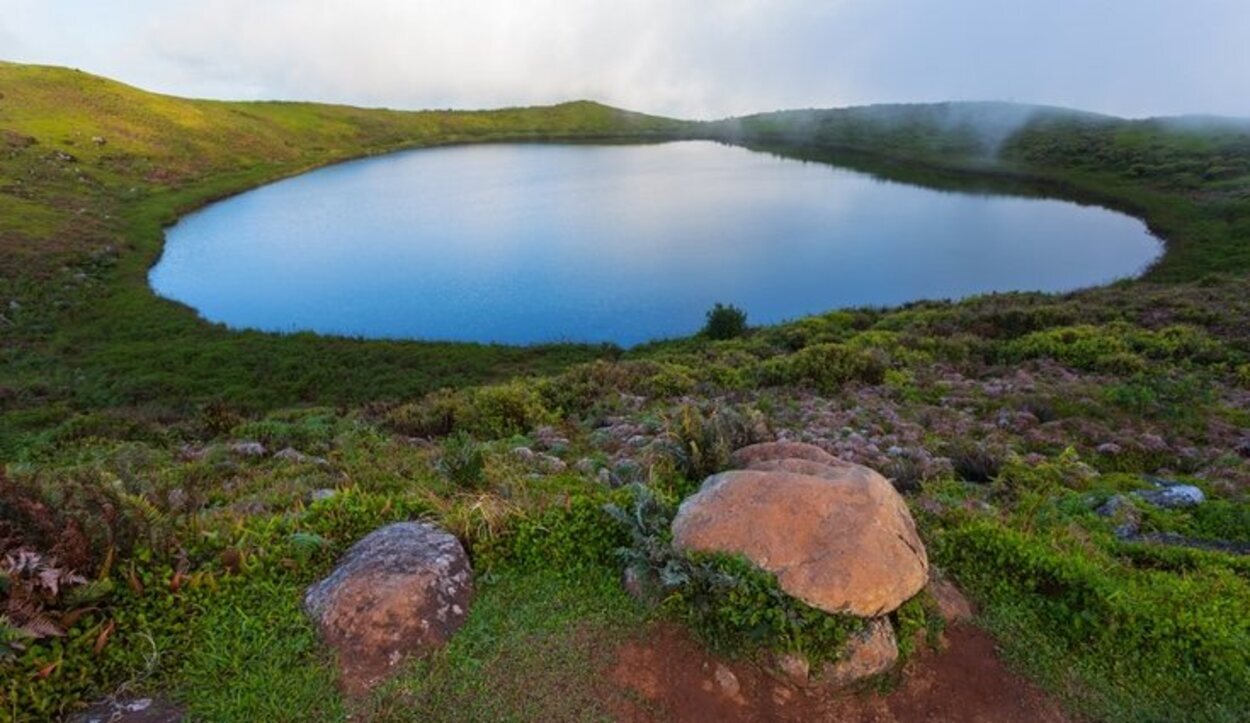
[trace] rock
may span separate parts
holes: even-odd
[[[309,498],[310,502],[318,502],[331,499],[337,495],[337,490],[330,488],[319,488],[312,490],[309,494]]]
[[[806,657],[799,653],[789,652],[777,656],[775,663],[777,668],[788,681],[797,686],[804,687],[810,684],[810,664]]]
[[[444,646],[465,621],[472,595],[472,572],[465,551],[455,537],[432,524],[402,521],[377,529],[355,544],[329,576],[307,588],[303,605],[324,641],[337,652],[343,689],[351,695],[363,694],[390,674],[398,663],[411,655],[422,655]]]
[[[938,607],[939,613],[945,622],[949,624],[971,620],[974,615],[973,607],[966,597],[954,584],[947,580],[939,578],[930,581],[928,589]]]
[[[255,441],[238,441],[228,444],[228,450],[232,453],[241,457],[262,457],[266,455],[267,451],[263,444]]]
[[[841,688],[888,671],[896,664],[899,654],[894,630],[888,619],[878,618],[869,622],[863,631],[852,636],[838,660],[823,667],[816,681],[819,685],[835,688]]]
[[[187,507],[189,500],[187,493],[181,488],[173,488],[167,492],[167,504],[170,511],[176,513],[183,512]]]
[[[511,454],[527,466],[547,474],[555,474],[567,470],[567,464],[557,457],[548,454],[536,452],[530,448],[522,446],[511,450]]]
[[[29,147],[37,144],[37,140],[33,137],[10,130],[5,129],[0,131],[0,138],[8,147],[20,149]]]
[[[897,640],[892,626],[887,618],[876,618],[866,622],[864,628],[850,637],[837,660],[823,665],[819,671],[813,672],[809,660],[802,653],[788,652],[774,657],[773,664],[784,680],[794,686],[802,688],[818,688],[838,689],[889,671],[898,660]]]
[[[754,444],[735,451],[731,457],[732,464],[739,468],[746,468],[755,463],[771,460],[795,459],[816,462],[834,467],[846,464],[845,462],[814,445],[796,442],[777,441]]]
[[[1096,452],[1103,455],[1112,456],[1120,454],[1123,451],[1120,445],[1114,442],[1108,442],[1101,444],[1096,448]]]
[[[1175,509],[1197,506],[1205,501],[1205,495],[1200,488],[1192,485],[1182,484],[1167,484],[1159,489],[1140,491],[1135,494],[1140,498],[1151,504],[1164,508]]]
[[[103,146],[107,144],[107,140],[101,136],[93,136],[91,140],[95,145],[99,146]]]
[[[906,504],[887,479],[867,468],[838,462],[843,466],[822,468],[820,476],[782,471],[748,470],[725,472],[706,479],[699,492],[683,501],[671,526],[676,549],[741,554],[766,571],[773,572],[784,592],[822,610],[868,618],[889,613],[921,590],[928,579],[928,559]],[[765,455],[749,454],[739,457],[748,463],[766,461]]]
[[[315,464],[321,466],[328,465],[328,461],[323,458],[304,454],[291,447],[287,447],[274,454],[274,458],[299,464],[304,463]]]
[[[71,723],[179,723],[184,720],[185,715],[183,711],[167,701],[149,698],[140,698],[127,700],[110,700],[93,706],[83,712],[68,718]]]
[[[1101,516],[1111,518],[1116,526],[1114,532],[1118,539],[1129,539],[1138,533],[1141,520],[1140,512],[1130,499],[1124,495],[1117,494],[1108,499],[1105,503],[1096,509],[1095,513]]]
[[[717,663],[713,674],[713,678],[718,689],[727,697],[744,704],[746,700],[741,697],[741,686],[736,676],[728,667],[721,663]]]

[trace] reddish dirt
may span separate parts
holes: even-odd
[[[888,723],[1064,723],[1070,719],[1035,686],[1007,669],[999,658],[992,637],[970,624],[957,623],[946,631],[946,647],[941,651],[921,654],[909,664],[899,685],[886,695],[870,691],[818,694],[785,686],[755,666],[741,663],[727,664],[709,655],[685,631],[673,625],[657,625],[621,648],[607,678],[622,692],[614,708],[617,719],[625,723],[656,723],[660,721],[707,722],[822,721]],[[718,665],[732,672],[738,687],[722,672],[717,675]]]

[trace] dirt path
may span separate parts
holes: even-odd
[[[884,723],[940,722],[981,723],[1064,723],[1070,719],[1034,685],[1006,669],[996,652],[994,642],[986,633],[968,624],[957,624],[946,631],[948,645],[943,651],[926,653],[912,661],[901,684],[885,696],[869,691],[822,698],[785,687],[747,663],[727,665],[710,656],[681,629],[671,625],[653,625],[644,636],[623,646],[608,677],[623,695],[616,711],[618,720],[628,723],[691,722],[838,721]]]

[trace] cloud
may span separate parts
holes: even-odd
[[[1243,42],[1250,34],[1250,5],[1241,0],[1135,0],[1129,12],[1121,0],[1054,0],[1024,4],[985,0],[465,0],[136,0],[113,5],[86,0],[8,0],[17,12],[0,14],[12,34],[23,39],[26,59],[77,65],[162,91],[214,97],[295,98],[398,107],[491,107],[588,97],[639,110],[691,117],[712,117],[785,107],[821,107],[872,102],[959,99],[1015,99],[1130,115],[1194,112],[1250,115],[1250,59]]]

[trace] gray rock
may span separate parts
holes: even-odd
[[[184,720],[184,711],[164,700],[148,698],[137,698],[122,700],[112,700],[100,703],[67,719],[73,723],[179,723]]]
[[[434,525],[418,522],[399,522],[377,529],[355,544],[329,576],[309,587],[304,596],[304,607],[324,641],[338,653],[341,685],[351,695],[363,694],[391,674],[407,656],[426,654],[444,646],[465,621],[473,591],[472,570],[463,547],[455,537]]]
[[[255,441],[237,441],[229,444],[227,449],[232,453],[241,457],[262,457],[266,455],[267,451],[263,444]]]
[[[337,490],[330,488],[320,488],[312,490],[309,494],[309,500],[312,502],[317,502],[330,499],[338,495]]]
[[[274,458],[299,464],[306,463],[315,464],[321,466],[328,465],[328,461],[320,457],[305,454],[291,447],[287,447],[274,454]]]
[[[1105,517],[1111,518],[1116,525],[1114,532],[1117,538],[1124,540],[1134,537],[1139,531],[1141,519],[1141,514],[1130,498],[1124,495],[1117,494],[1108,499],[1105,503],[1095,510],[1096,514]]]
[[[1139,491],[1135,494],[1148,503],[1161,507],[1171,509],[1178,509],[1197,506],[1205,501],[1205,495],[1199,487],[1186,484],[1167,484],[1156,490]]]

